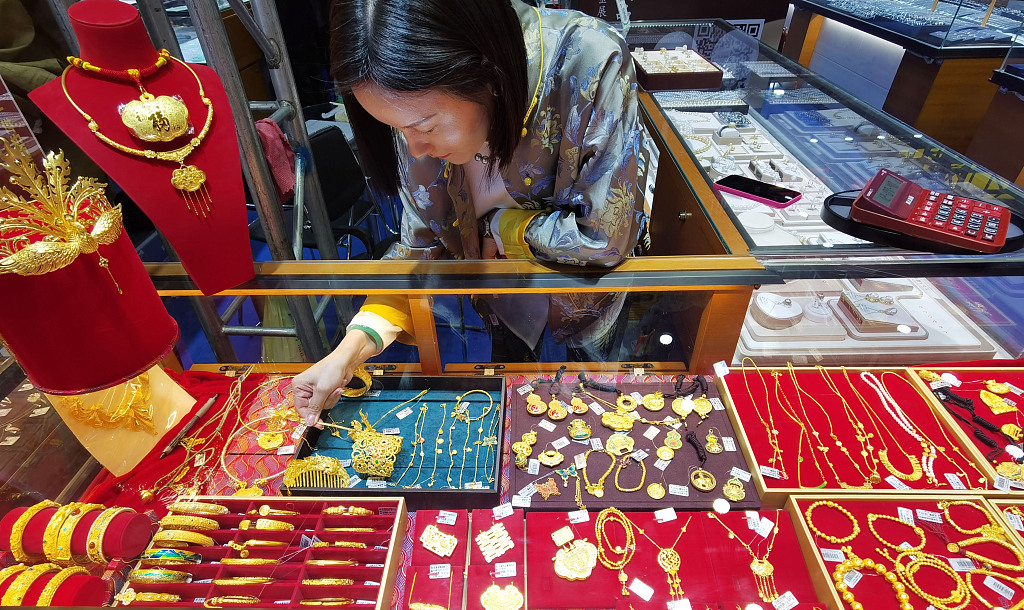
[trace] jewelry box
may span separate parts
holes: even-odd
[[[719,89],[722,85],[723,71],[717,66],[695,51],[684,46],[671,49],[646,50],[640,47],[633,50],[632,55],[639,85],[648,91],[690,89]]]

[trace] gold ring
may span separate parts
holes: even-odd
[[[191,546],[212,546],[215,544],[214,539],[206,535],[188,531],[180,530],[164,530],[157,533],[153,539],[154,546],[169,548],[181,548]]]
[[[160,519],[160,526],[165,529],[200,530],[215,530],[220,528],[219,523],[213,519],[188,515],[168,515]]]

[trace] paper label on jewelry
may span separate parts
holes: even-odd
[[[724,360],[714,363],[713,368],[715,376],[719,377],[723,377],[729,373],[730,371],[729,367],[726,362]]]
[[[724,450],[728,452],[732,452],[736,451],[735,441],[733,437],[722,437],[722,443]]]
[[[998,490],[1005,492],[1009,492],[1010,488],[1009,481],[1008,479],[1002,476],[997,475],[994,482],[993,487]]]
[[[642,367],[634,367],[633,370],[633,375],[637,376],[641,376],[645,374],[645,369]]]
[[[1017,405],[1016,401],[1013,400],[1008,398],[1004,398],[1003,401],[1006,405],[1008,405],[1012,407],[1016,407]]]
[[[528,496],[524,497],[525,496],[515,495],[511,499],[511,505],[516,508],[531,508],[532,498]]]
[[[300,540],[300,548],[304,548],[312,546],[313,542],[312,539],[308,535],[302,534]]]
[[[512,504],[508,503],[504,503],[492,509],[493,519],[495,521],[499,521],[512,515],[514,511]]]
[[[386,488],[387,484],[385,480],[379,479],[371,479],[373,478],[367,480],[366,487],[372,489],[377,489]]]
[[[650,426],[643,434],[644,437],[653,440],[657,436],[659,432],[658,428],[654,426]]]
[[[684,485],[672,484],[669,485],[668,494],[683,497],[689,497],[689,487]]]
[[[713,397],[709,399],[713,407],[713,410],[722,411],[720,410],[725,410],[725,406],[723,402],[719,397]]]
[[[659,523],[664,523],[676,520],[677,516],[675,511],[673,507],[665,507],[667,508],[660,509],[654,512],[654,516]]]
[[[600,415],[604,414],[606,412],[604,408],[599,404],[595,400],[588,405],[589,409],[593,411],[595,414]]]
[[[1013,528],[1019,531],[1024,531],[1024,520],[1021,519],[1021,517],[1013,513],[1004,513],[1008,521]]]
[[[682,426],[681,422],[678,422],[678,421],[670,425],[670,427],[677,430]]]
[[[593,436],[590,440],[591,447],[595,450],[600,451],[604,448],[602,439]]]
[[[390,435],[399,435],[401,432],[400,428],[390,427],[388,428],[384,428],[382,431],[383,434]]]
[[[947,372],[940,374],[941,379],[948,382],[951,386],[958,387],[963,384],[954,374]]]
[[[369,397],[379,397],[381,392],[381,390],[372,390],[367,392],[364,396]]]
[[[385,567],[385,564],[366,564],[367,569],[368,568],[380,568]]]
[[[456,409],[458,413],[465,413],[469,407],[469,403],[464,402],[460,402],[459,404],[458,402]]]
[[[845,575],[843,580],[848,588],[854,588],[859,581],[863,578],[863,574],[856,570],[849,570]]]
[[[788,591],[772,602],[773,607],[777,610],[790,610],[798,605],[798,601],[792,593],[791,591]]]
[[[354,487],[358,485],[362,480],[358,475],[352,475],[349,480],[348,488],[349,487]]]
[[[685,599],[680,599],[678,600],[671,600],[667,602],[667,610],[693,610],[689,600]]]
[[[397,413],[397,418],[401,420],[405,419],[407,417],[413,413],[412,407],[407,407]]]
[[[570,441],[564,436],[557,439],[551,443],[552,449],[559,450],[569,445]]]
[[[345,460],[340,460],[341,465],[346,468],[351,467],[352,463],[350,458]]]
[[[574,463],[577,469],[582,469],[586,467],[587,462],[585,453],[579,453],[574,458]]]
[[[947,387],[950,387],[950,383],[944,380],[938,380],[929,383],[930,389],[934,390]]]
[[[730,476],[738,478],[745,482],[749,482],[751,477],[751,473],[738,467],[733,467],[730,471]]]
[[[294,454],[296,449],[295,445],[288,445],[279,447],[277,451],[277,455],[290,455]]]
[[[1015,590],[991,576],[986,576],[983,582],[989,588],[1008,600],[1012,600]]]
[[[516,390],[521,396],[525,396],[527,394],[533,389],[530,384],[526,384],[521,386]]]
[[[978,567],[976,565],[972,559],[963,557],[946,557],[947,561],[954,570],[958,572],[970,572]]]
[[[648,453],[641,449],[636,449],[631,455],[632,458],[637,461],[642,461],[648,457]]]
[[[916,509],[917,518],[921,520],[939,524],[942,524],[943,522],[942,514],[937,512],[920,509]]]
[[[845,554],[840,549],[821,549],[820,551],[823,561],[840,563],[846,560]]]
[[[966,488],[958,475],[953,473],[945,473],[945,477],[949,483],[952,488],[959,490],[965,490]]]
[[[911,488],[893,475],[888,475],[884,480],[891,486],[896,489],[903,490],[907,490],[911,489]]]
[[[781,479],[781,472],[777,469],[762,465],[759,466],[759,471],[763,476],[775,479]]]
[[[514,562],[501,562],[495,564],[495,578],[511,578],[517,576],[517,564]]]
[[[649,602],[654,592],[653,588],[638,579],[634,578],[630,584],[628,589],[644,600],[645,602]]]
[[[549,432],[553,432],[556,428],[555,424],[548,420],[544,419],[539,422],[538,426],[545,430]]]
[[[528,498],[534,495],[537,491],[536,487],[532,482],[524,487],[519,491],[517,495]]]
[[[1024,390],[1012,384],[1007,383],[1007,385],[1012,393],[1019,395],[1024,395]]]
[[[451,574],[451,564],[431,564],[429,567],[429,579],[448,579]]]
[[[914,515],[913,511],[905,507],[897,507],[899,520],[911,526],[915,526]]]
[[[360,599],[355,601],[355,604],[368,605],[377,603],[373,600],[370,600]]]
[[[437,514],[436,522],[440,524],[451,525],[455,525],[458,515],[458,513],[452,511],[442,510]]]
[[[306,425],[298,425],[290,436],[294,440],[298,440],[303,434],[306,428]]]
[[[214,579],[205,579],[201,580],[195,580],[190,584],[205,584],[212,583]]]
[[[754,532],[765,539],[770,536],[775,525],[771,520],[766,517],[762,517],[754,531]]]
[[[201,453],[200,454],[196,454],[193,460],[193,467],[199,468],[205,463],[206,459],[206,455]]]
[[[1024,481],[1015,481],[1011,480],[1010,485],[1011,489],[1022,490],[1024,490]]]
[[[630,395],[636,402],[638,405],[643,403],[643,395],[638,392],[634,391]]]
[[[46,414],[50,409],[49,405],[48,406],[40,407],[35,409],[30,413],[29,417],[36,417]]]
[[[379,586],[380,584],[379,582],[370,580],[366,580],[368,581],[364,581],[363,585],[366,586]]]
[[[484,485],[482,481],[472,481],[464,484],[464,489],[483,489]]]
[[[206,598],[204,597],[202,598],[195,598],[193,603],[197,603],[201,604],[205,602],[206,600]]]
[[[588,510],[578,510],[567,513],[568,518],[570,523],[574,524],[588,522],[590,519]]]
[[[539,471],[540,464],[538,460],[534,458],[529,460],[527,472],[531,475],[538,475]]]
[[[635,420],[639,420],[641,417],[638,411],[632,411],[628,414]]]
[[[662,471],[664,471],[671,462],[667,460],[659,459],[655,462],[654,467]]]

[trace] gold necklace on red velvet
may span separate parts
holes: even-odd
[[[198,217],[207,217],[212,210],[212,201],[206,185],[206,173],[194,165],[186,165],[185,160],[202,142],[209,132],[213,118],[213,103],[206,95],[199,77],[189,65],[173,57],[165,50],[161,50],[155,63],[142,69],[113,70],[99,67],[79,58],[68,57],[70,64],[61,75],[62,89],[69,102],[87,122],[89,129],[99,140],[118,151],[140,157],[178,163],[179,167],[172,172],[171,184],[185,200],[187,209]],[[170,59],[182,65],[196,80],[201,101],[207,108],[207,116],[202,129],[183,146],[169,151],[133,148],[119,143],[102,133],[97,122],[74,101],[67,87],[66,75],[73,68],[135,83],[140,91],[140,99],[128,102],[121,110],[122,121],[134,137],[147,142],[170,142],[188,133],[191,128],[187,107],[178,97],[154,96],[146,91],[141,78],[151,75],[168,63]]]

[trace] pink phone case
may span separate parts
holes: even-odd
[[[720,191],[732,194],[758,202],[775,209],[783,209],[800,200],[803,195],[798,193],[796,197],[786,203],[782,203],[762,198],[749,193],[715,183],[714,188]]]

